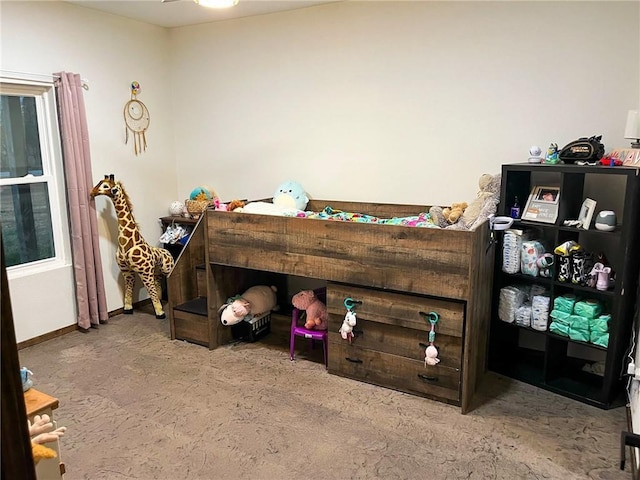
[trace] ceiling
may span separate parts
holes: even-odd
[[[160,0],[68,0],[67,3],[93,9],[163,27],[178,27],[271,13],[297,9],[327,3],[332,3],[339,0],[242,0],[234,7],[226,9],[212,9],[199,6],[191,0],[172,0],[164,3]]]

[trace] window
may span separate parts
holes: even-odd
[[[0,221],[2,228],[5,261],[9,271],[23,267],[44,266],[68,262],[68,231],[66,217],[62,163],[55,105],[55,94],[52,81],[48,83],[0,79]]]

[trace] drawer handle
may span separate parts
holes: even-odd
[[[355,329],[352,331],[355,337],[356,333],[357,335],[362,336],[364,335],[364,331],[362,330],[355,330]]]
[[[354,311],[357,305],[362,305],[362,301],[355,300],[350,297],[346,297],[343,302],[345,307],[348,311]]]
[[[363,362],[363,360],[359,359],[353,359],[349,357],[345,357],[345,360],[350,361],[348,362],[362,364]]]
[[[438,319],[439,321],[439,316],[436,312],[432,311],[428,313],[427,313],[423,311],[418,311],[419,315],[423,316],[428,321],[432,323],[437,323]]]
[[[429,376],[422,374],[417,374],[418,378],[424,381],[429,382],[438,382],[440,378],[436,377]]]
[[[425,349],[429,346],[429,345],[422,342],[419,342],[419,347],[424,350]]]

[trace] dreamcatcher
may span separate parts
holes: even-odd
[[[145,151],[147,146],[145,133],[150,123],[150,115],[148,109],[142,102],[137,99],[137,96],[140,91],[140,84],[135,80],[131,85],[131,100],[126,103],[124,107],[124,116],[126,127],[126,134],[125,143],[128,143],[130,130],[133,134],[134,148],[134,152],[136,155]]]

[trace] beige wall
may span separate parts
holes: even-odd
[[[190,88],[176,88],[173,93],[179,192],[184,192],[204,181],[214,186],[225,199],[270,196],[281,182],[290,178],[300,181],[313,198],[439,204],[472,199],[477,190],[477,178],[484,172],[497,172],[501,164],[526,161],[530,145],[537,144],[545,150],[551,141],[562,145],[583,135],[601,134],[608,148],[629,145],[622,137],[627,111],[640,105],[639,41],[640,12],[638,2],[343,2],[282,13],[171,30],[173,85],[189,84]]]

